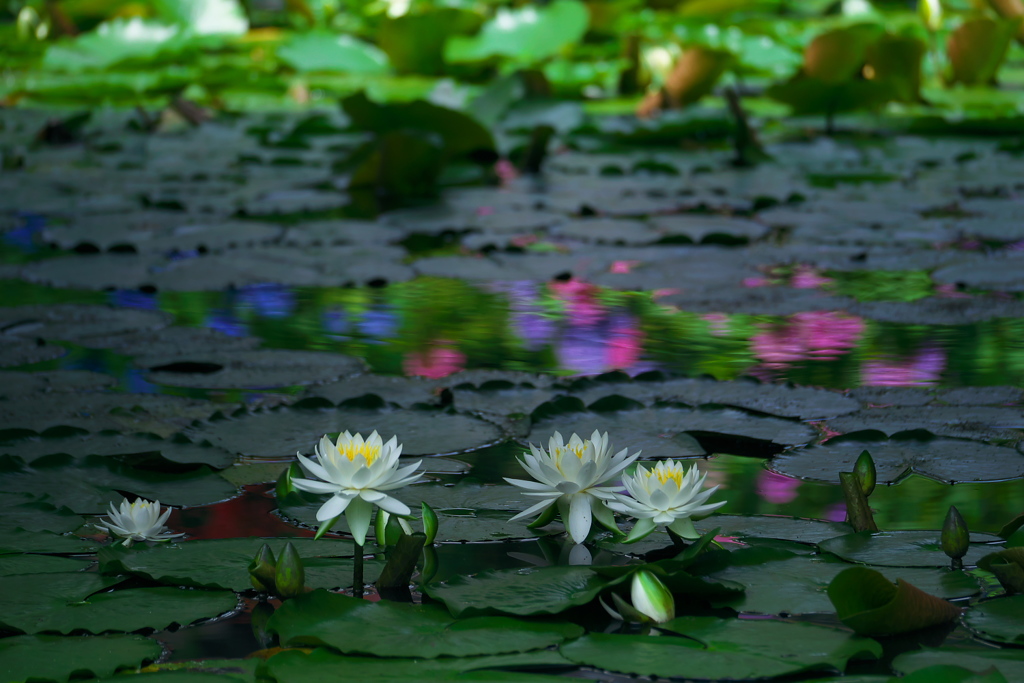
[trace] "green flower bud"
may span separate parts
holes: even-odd
[[[671,592],[654,574],[646,570],[642,569],[633,574],[631,589],[631,599],[633,607],[642,614],[657,623],[662,623],[669,621],[675,617],[675,610],[674,599]]]
[[[262,648],[267,648],[271,646],[274,640],[274,634],[268,631],[267,626],[269,619],[274,613],[274,607],[264,601],[260,601],[253,607],[250,617],[250,622],[254,637]]]
[[[424,532],[426,536],[425,545],[429,546],[433,544],[436,538],[439,526],[439,520],[435,512],[426,502],[421,502],[421,513]]]
[[[297,551],[292,543],[288,541],[276,565],[275,581],[278,596],[285,599],[300,595],[304,590],[304,570],[303,563]]]
[[[866,497],[870,496],[874,489],[876,484],[876,468],[872,457],[868,451],[864,449],[858,458],[854,467],[854,471],[861,489]]]
[[[264,543],[247,567],[252,585],[259,591],[266,592],[275,592],[275,569],[276,561],[272,550],[268,544]]]
[[[390,517],[390,513],[382,509],[377,509],[374,521],[374,529],[375,543],[379,546],[383,546],[387,545],[387,528]]]
[[[276,497],[279,501],[284,499],[290,495],[301,495],[299,491],[291,481],[296,478],[306,478],[298,462],[292,462],[289,466],[282,474],[277,481],[275,492]]]
[[[954,560],[954,565],[958,564],[963,556],[967,553],[969,546],[969,531],[965,521],[954,505],[950,507],[944,522],[941,534],[941,546],[944,553]]]

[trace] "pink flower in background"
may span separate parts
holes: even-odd
[[[806,357],[806,346],[796,327],[788,324],[778,326],[771,324],[762,324],[758,326],[762,331],[750,338],[750,342],[753,353],[759,359],[769,368],[783,368]]]
[[[509,183],[519,177],[519,170],[507,159],[502,158],[497,161],[494,166],[495,173],[503,184]]]
[[[637,363],[642,353],[644,335],[636,326],[636,321],[628,316],[616,316],[612,323],[612,327],[609,333],[606,350],[606,364],[609,369],[629,369]]]
[[[785,476],[763,469],[758,476],[757,487],[757,494],[768,503],[777,504],[784,504],[793,501],[798,495],[797,490],[802,484],[801,480]]]
[[[819,359],[832,359],[855,347],[864,330],[864,322],[861,318],[834,311],[810,311],[795,314],[791,319],[799,329],[799,333],[805,340],[811,355]]]
[[[627,274],[631,272],[631,270],[642,262],[635,260],[617,260],[612,263],[609,272],[615,274]]]
[[[864,362],[861,369],[861,383],[865,386],[928,386],[938,382],[946,366],[945,351],[936,347],[925,347],[909,358],[899,359],[889,356],[885,356]]]
[[[567,315],[571,325],[589,325],[598,323],[605,315],[604,306],[596,299],[600,289],[595,285],[573,278],[566,281],[553,281],[548,284],[549,289],[555,297],[567,303]]]
[[[403,369],[406,375],[411,376],[415,375],[435,379],[442,378],[464,369],[466,358],[465,354],[450,346],[453,342],[445,340],[436,340],[431,348],[425,352],[413,353],[408,354],[403,361]]]
[[[833,279],[822,275],[815,267],[808,265],[797,265],[789,283],[791,287],[801,289],[818,289],[826,285],[834,283]]]

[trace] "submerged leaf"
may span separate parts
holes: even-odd
[[[841,621],[859,634],[876,636],[891,635],[912,631],[951,621],[960,615],[961,609],[939,598],[928,594],[899,578],[895,586],[879,572],[866,567],[851,567],[838,574],[829,585],[828,595],[834,606]]]

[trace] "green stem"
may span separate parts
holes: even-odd
[[[356,551],[354,556],[353,583],[352,596],[358,599],[363,599],[364,577],[364,552],[363,545],[356,543],[355,546]]]

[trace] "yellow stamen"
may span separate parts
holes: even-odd
[[[381,450],[380,446],[370,444],[365,442],[361,443],[350,442],[338,446],[338,453],[353,462],[356,456],[362,456],[368,467],[380,456]]]
[[[664,484],[669,480],[674,480],[678,487],[681,487],[682,481],[684,474],[682,465],[678,462],[659,461],[654,468],[648,472],[648,477],[654,476],[658,479],[659,483]]]

